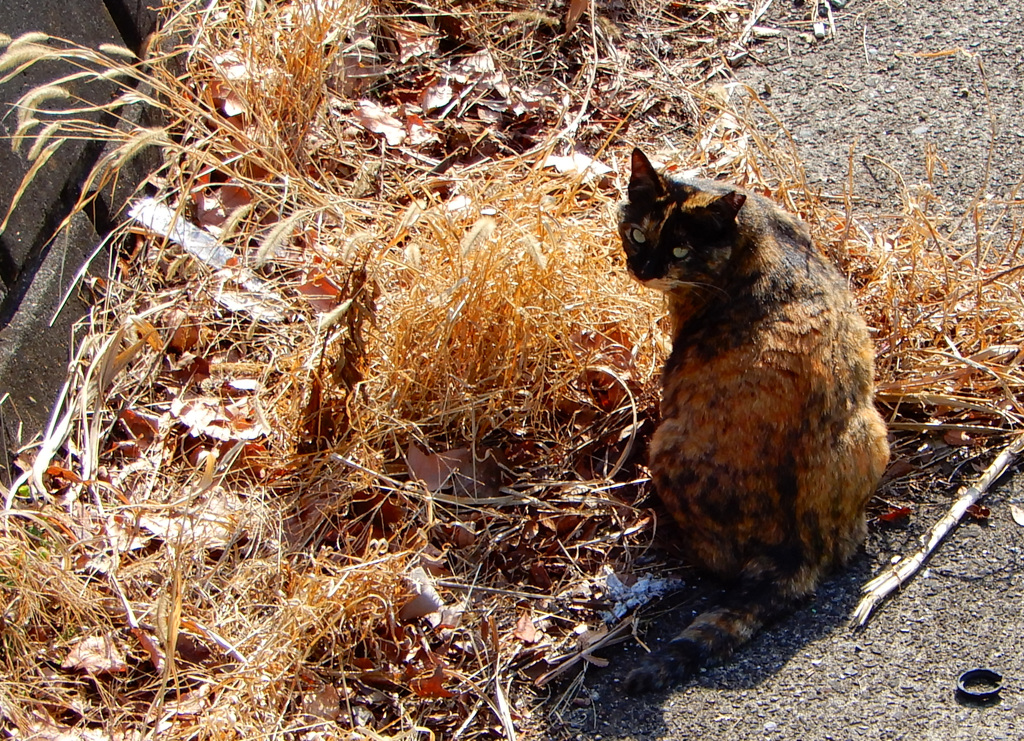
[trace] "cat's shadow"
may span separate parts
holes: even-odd
[[[827,639],[844,640],[852,636],[849,619],[860,598],[862,585],[871,577],[871,558],[862,551],[846,569],[825,580],[819,587],[814,597],[774,624],[762,630],[748,643],[740,647],[732,658],[722,664],[700,672],[696,678],[664,692],[635,696],[625,694],[624,681],[631,668],[641,660],[645,650],[632,640],[604,654],[609,661],[608,668],[591,674],[586,679],[584,692],[594,699],[588,728],[578,726],[575,730],[600,734],[602,739],[634,738],[660,738],[668,729],[660,711],[688,683],[710,690],[747,690],[756,688],[775,675],[802,650],[811,644]],[[651,621],[650,612],[640,618],[651,625],[643,638],[648,647],[655,649],[684,629],[697,611],[712,604],[720,592],[712,582],[693,577],[680,592],[665,598],[656,612],[674,608]]]

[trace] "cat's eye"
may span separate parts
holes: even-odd
[[[685,258],[689,253],[689,249],[682,247],[675,247],[673,250],[673,254],[676,258],[681,259]]]
[[[633,228],[630,232],[630,237],[632,241],[638,244],[644,244],[646,241],[646,236],[643,231],[637,228]]]

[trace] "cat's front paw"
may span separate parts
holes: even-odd
[[[658,651],[648,655],[641,664],[630,672],[625,681],[625,688],[628,693],[634,695],[662,691],[673,685],[684,681],[690,678],[694,672],[693,664],[689,661],[681,660],[679,656],[665,651]]]

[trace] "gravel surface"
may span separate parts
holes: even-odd
[[[626,698],[620,684],[641,650],[634,646],[608,654],[610,668],[589,674],[581,698],[588,703],[561,714],[561,724],[546,731],[547,736],[589,739],[962,739],[974,741],[1024,738],[1024,530],[1011,519],[1009,504],[1024,500],[1024,479],[1015,475],[985,499],[993,514],[987,525],[972,521],[958,527],[918,577],[880,609],[864,631],[852,632],[847,622],[863,583],[895,555],[915,551],[920,533],[944,514],[953,500],[953,491],[932,491],[905,528],[872,529],[866,551],[849,570],[823,585],[813,603],[759,636],[730,662],[663,696]],[[827,194],[842,194],[852,161],[855,194],[884,213],[900,211],[902,196],[926,181],[931,168],[933,192],[959,213],[1011,199],[1024,171],[1024,6],[1020,0],[852,0],[835,13],[836,38],[811,44],[799,37],[810,30],[810,5],[777,0],[762,24],[784,28],[783,36],[752,48],[756,60],[736,74],[763,96],[795,138],[812,182]],[[974,667],[989,667],[1004,674],[1001,702],[986,708],[960,704],[954,694],[957,675]],[[687,616],[677,613],[654,626],[646,637],[655,644],[679,631]]]
[[[738,77],[760,93],[794,136],[811,181],[820,183],[825,192],[841,192],[849,174],[852,143],[855,194],[895,208],[901,195],[901,182],[885,164],[899,173],[907,187],[927,181],[927,147],[936,155],[933,179],[934,193],[946,203],[966,209],[977,196],[1005,197],[1024,177],[1024,4],[1014,0],[913,0],[899,3],[880,0],[852,0],[844,10],[836,12],[836,39],[812,45],[799,40],[799,28],[790,29],[782,39],[752,49],[760,64],[739,70]],[[791,0],[778,1],[778,26],[795,17]],[[991,150],[991,167],[985,168]]]

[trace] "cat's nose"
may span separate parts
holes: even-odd
[[[629,261],[629,267],[631,272],[637,280],[644,282],[661,277],[660,272],[654,262],[649,259],[643,259],[639,257]]]

